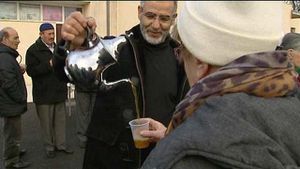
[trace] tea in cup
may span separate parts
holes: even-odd
[[[149,120],[145,118],[139,118],[130,121],[129,124],[131,128],[132,134],[134,141],[135,147],[139,149],[147,148],[148,147],[150,143],[149,142],[149,138],[141,136],[140,133],[141,131],[145,130],[149,130]]]

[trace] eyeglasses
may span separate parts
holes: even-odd
[[[143,14],[148,20],[152,20],[153,21],[158,18],[159,22],[165,24],[170,23],[172,19],[176,18],[177,14],[171,15],[173,16],[167,15],[158,15],[152,12],[147,12]]]

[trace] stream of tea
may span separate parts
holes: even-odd
[[[139,118],[141,117],[140,115],[140,111],[138,103],[138,100],[137,89],[133,82],[130,80],[129,81],[131,85],[132,90],[134,97],[135,101],[135,105],[136,113],[137,117],[135,118]],[[138,159],[138,167],[140,168],[142,164],[141,163],[141,149],[138,149],[139,156]],[[136,142],[135,143],[136,145]]]
[[[140,112],[139,108],[138,101],[137,89],[133,82],[130,80],[129,81],[131,85],[132,90],[134,97],[135,101],[135,105],[136,113],[137,117],[135,118],[140,118],[141,116],[140,117]]]

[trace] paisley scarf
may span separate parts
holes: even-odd
[[[211,96],[221,96],[228,93],[236,93],[241,92],[260,97],[278,97],[287,95],[299,87],[296,78],[296,73],[292,65],[289,60],[285,51],[275,51],[273,52],[263,52],[245,55],[222,67],[215,72],[203,78],[193,85],[185,97],[177,106],[173,117],[169,125],[167,132],[168,133],[178,126],[196,111],[206,99]]]

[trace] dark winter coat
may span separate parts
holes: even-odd
[[[130,161],[137,153],[136,149],[133,148],[133,142],[130,129],[128,122],[137,117],[136,113],[134,97],[130,83],[122,83],[117,85],[111,90],[98,90],[95,105],[91,120],[87,132],[88,138],[98,140],[99,144],[108,146],[116,146],[120,148],[120,152],[114,158],[122,158]],[[142,36],[139,29],[139,24],[126,32],[127,44],[121,49],[118,63],[110,67],[105,73],[104,78],[108,81],[114,81],[122,79],[138,79],[136,84],[137,86],[139,99],[138,100],[140,112],[142,114],[146,114],[145,109],[145,102],[144,79],[145,69],[143,63],[143,59],[141,55],[141,42]],[[178,95],[176,99],[174,99],[175,106],[184,95],[189,85],[187,84],[183,66],[177,63]],[[64,75],[63,68],[66,55],[62,48],[58,47],[55,56],[55,69],[59,76]],[[170,44],[174,49],[179,45],[174,41],[170,39]],[[103,157],[99,157],[96,159],[106,159],[104,152]],[[172,115],[172,112],[170,112],[170,119]],[[156,92],[160,92],[158,88]],[[170,105],[162,105],[166,107]],[[116,166],[120,167],[117,163]],[[58,46],[64,46],[62,44]]]
[[[26,65],[27,69],[26,70],[28,75],[32,78],[33,90],[33,102],[37,104],[51,104],[65,101],[67,97],[67,87],[66,82],[59,80],[55,75],[52,67],[51,67],[49,62],[52,58],[53,54],[46,45],[42,42],[41,38],[38,38],[35,43],[31,45],[28,49],[26,53]]]
[[[272,98],[264,98],[242,93],[227,94],[223,96],[215,96],[208,98],[202,106],[189,118],[166,137],[160,141],[144,163],[142,169],[196,169],[200,168],[211,169],[234,168],[247,169],[295,169],[300,167],[300,137],[299,133],[300,129],[300,110],[299,91],[298,91],[289,96]]]
[[[4,117],[20,115],[26,112],[27,108],[27,93],[24,79],[20,69],[20,67],[16,59],[19,55],[17,51],[0,43],[0,117]]]

